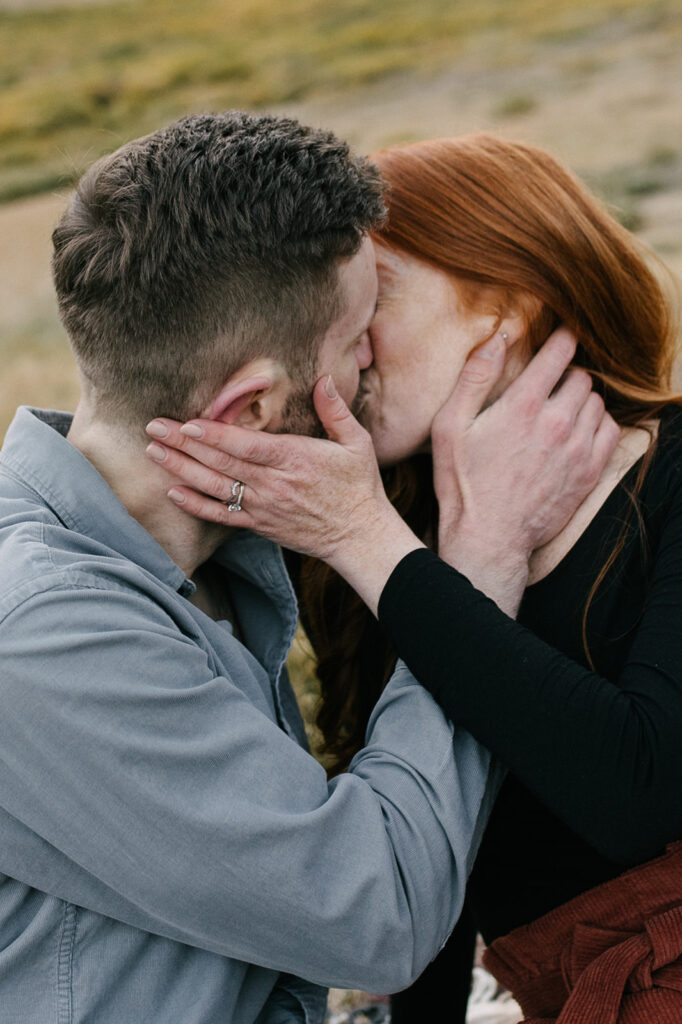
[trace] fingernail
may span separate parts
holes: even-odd
[[[332,376],[329,375],[326,382],[325,389],[327,396],[331,399],[337,397],[337,393]]]
[[[188,423],[180,427],[180,432],[192,438],[200,438],[204,436],[204,429],[198,425],[193,423]]]
[[[178,504],[183,504],[186,500],[185,496],[182,492],[175,488],[171,488],[167,493],[167,496],[173,501]]]
[[[145,428],[146,432],[151,436],[162,439],[169,435],[170,431],[167,425],[158,420],[152,420]]]
[[[146,453],[154,460],[160,462],[164,461],[167,455],[167,450],[161,445],[153,442],[147,446]]]

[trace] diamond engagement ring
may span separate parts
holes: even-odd
[[[245,488],[245,485],[241,481],[235,480],[232,486],[231,495],[232,500],[227,505],[227,510],[230,512],[238,512],[242,511],[242,506],[241,504]]]

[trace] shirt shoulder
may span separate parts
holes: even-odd
[[[17,495],[9,502],[5,495],[0,495],[0,621],[30,600],[50,592],[99,592],[105,595],[117,590],[138,594],[143,591],[158,600],[160,588],[148,573],[115,551],[85,535],[68,528],[47,507],[32,503]]]

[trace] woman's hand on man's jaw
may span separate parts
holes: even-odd
[[[588,373],[568,368],[577,345],[569,331],[560,328],[551,336],[523,372],[491,406],[483,407],[503,369],[506,349],[501,338],[495,337],[469,358],[447,403],[436,416],[432,430],[434,484],[439,503],[439,554],[514,617],[528,579],[528,564],[531,553],[560,533],[595,486],[618,441],[621,432],[594,391]]]
[[[388,576],[406,553],[424,546],[397,513],[385,495],[370,436],[354,418],[329,377],[317,382],[314,394],[315,408],[330,440],[290,435],[277,435],[203,419],[183,425],[167,419],[153,421],[146,430],[155,439],[147,454],[179,479],[181,486],[172,488],[168,496],[185,511],[202,519],[234,527],[246,527],[293,550],[323,559],[347,579],[374,613]],[[241,511],[229,511],[234,481],[244,482]]]

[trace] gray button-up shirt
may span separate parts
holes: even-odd
[[[69,416],[20,409],[6,436],[0,471],[0,872],[0,1024],[246,1024],[321,1020],[327,984],[390,992],[410,982],[439,950],[459,914],[466,878],[497,784],[488,756],[466,733],[452,727],[403,665],[399,667],[378,703],[363,748],[347,773],[330,782],[308,751],[284,664],[297,622],[294,596],[277,547],[241,530],[215,553],[228,578],[244,640],[238,642],[228,622],[215,622],[188,601],[194,585],[126,509],[90,463],[65,438]]]

